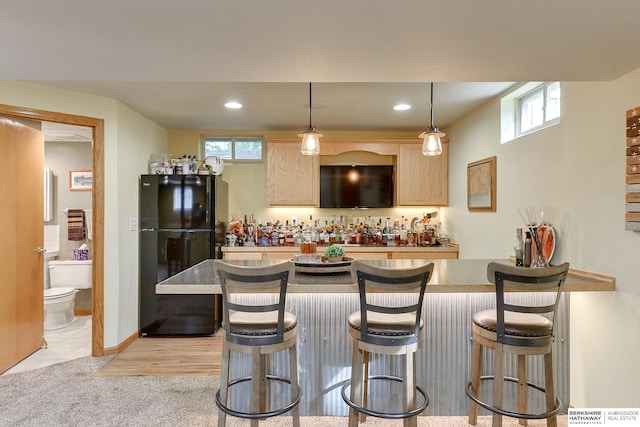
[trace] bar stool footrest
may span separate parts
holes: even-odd
[[[501,408],[498,408],[485,402],[484,402],[472,394],[471,389],[472,384],[470,380],[467,384],[466,391],[467,396],[478,405],[485,409],[489,410],[491,412],[514,418],[531,420],[538,419],[544,419],[552,417],[556,415],[560,412],[562,404],[561,400],[556,396],[555,408],[548,412],[537,414],[512,412]],[[545,388],[531,382],[527,382],[527,386],[535,389],[544,393],[546,392]],[[492,376],[481,376],[479,381],[494,381],[496,377]],[[517,378],[504,376],[504,381],[519,383],[519,379]]]
[[[295,397],[292,396],[292,401],[284,407],[275,409],[271,411],[254,413],[255,412],[244,412],[232,409],[223,404],[220,399],[220,388],[216,394],[216,404],[218,408],[228,415],[240,418],[249,419],[264,419],[280,415],[290,411],[299,403],[302,393],[301,387],[297,384],[297,393]],[[227,391],[233,386],[244,382],[251,381],[252,377],[248,376],[246,377],[238,378],[233,380],[228,383]],[[291,379],[272,375],[266,375],[266,381],[276,381],[291,384]]]
[[[379,418],[392,419],[404,419],[419,415],[426,409],[429,404],[429,396],[418,386],[416,386],[416,390],[422,397],[424,401],[423,404],[410,411],[406,412],[393,413],[376,411],[359,405],[351,401],[345,390],[351,386],[351,380],[346,380],[341,389],[342,398],[348,406],[360,413]],[[377,375],[373,376],[369,376],[367,380],[387,380],[399,382],[403,382],[402,378],[386,375]]]

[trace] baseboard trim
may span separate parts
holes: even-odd
[[[140,334],[136,331],[115,347],[105,348],[103,355],[107,356],[108,355],[118,354],[122,352],[132,343],[138,339]]]

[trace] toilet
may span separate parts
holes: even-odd
[[[74,311],[75,305],[75,295],[78,289],[89,289],[92,285],[92,264],[91,260],[84,260],[80,261],[72,260],[54,260],[49,262],[49,272],[50,288],[44,290],[44,305],[45,315],[44,330],[51,330],[59,329],[70,325],[75,319]]]

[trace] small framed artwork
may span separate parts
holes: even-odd
[[[70,170],[69,173],[69,189],[73,191],[79,190],[82,191],[91,191],[93,182],[93,172],[90,170]]]
[[[494,156],[489,158],[481,160],[468,164],[467,175],[468,210],[473,211],[496,211],[496,166],[497,158]]]

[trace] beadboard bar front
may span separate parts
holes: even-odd
[[[441,416],[466,415],[469,407],[464,387],[470,377],[470,362],[472,347],[471,318],[473,313],[495,306],[495,299],[492,286],[486,278],[486,265],[490,260],[435,260],[434,276],[427,286],[423,312],[425,331],[422,347],[417,356],[417,382],[430,396],[431,402],[425,414]],[[297,315],[298,321],[298,366],[300,383],[303,393],[300,405],[301,416],[347,416],[348,408],[341,398],[340,391],[343,382],[349,378],[351,367],[351,348],[346,321],[348,315],[358,309],[357,288],[349,274],[316,276],[295,274],[291,278],[286,308]],[[574,272],[568,280],[561,302],[556,327],[556,382],[558,395],[563,402],[565,414],[569,402],[569,306],[570,292],[583,291],[613,291],[616,283],[612,277]],[[157,285],[156,293],[220,293],[213,260],[207,260]],[[403,367],[391,356],[376,356],[371,363],[370,374],[375,375],[381,365],[399,370]],[[534,360],[529,366],[529,376],[534,383],[543,385],[544,371],[542,360]],[[512,296],[522,302],[547,301],[552,295],[542,293],[520,293]],[[272,369],[280,373],[287,373],[287,360],[282,354],[272,359]],[[412,296],[394,293],[376,295],[388,303],[400,302]],[[386,260],[388,266],[403,268],[425,261],[415,260]],[[233,377],[248,375],[249,362],[231,364],[239,367],[232,372]],[[270,296],[262,294],[244,294],[237,297],[246,301],[261,302]],[[483,363],[483,373],[491,372],[493,364],[493,352],[486,352]],[[377,394],[387,396],[389,392],[383,384],[371,390],[372,400]],[[515,360],[507,359],[507,373],[515,375]],[[275,261],[235,261],[240,264],[271,263]],[[505,398],[505,404],[512,405],[516,403]],[[389,403],[388,398],[375,401]],[[240,362],[243,355],[234,355]],[[382,410],[396,409],[384,406]],[[271,396],[276,404],[277,396]]]

